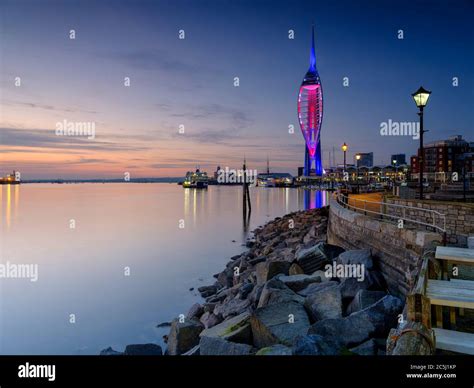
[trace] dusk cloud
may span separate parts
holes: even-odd
[[[67,107],[59,106],[52,105],[25,101],[2,100],[2,104],[9,106],[15,106],[46,110],[53,111],[58,111],[72,113],[81,113],[96,114],[99,112],[92,110],[86,110],[78,108]]]
[[[119,151],[135,151],[146,150],[150,148],[149,146],[134,144],[127,144],[98,140],[88,140],[87,138],[74,136],[56,136],[55,131],[50,129],[29,129],[5,128],[0,128],[0,145],[5,146],[40,147],[63,149],[74,149],[104,151],[108,151],[112,152]]]

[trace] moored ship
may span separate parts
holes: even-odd
[[[204,189],[208,187],[209,178],[206,172],[202,172],[198,169],[197,168],[195,172],[190,172],[192,171],[187,172],[185,179],[182,184],[183,188],[191,188]]]
[[[20,184],[20,181],[19,176],[16,171],[13,171],[13,173],[8,175],[4,177],[0,177],[0,184]]]

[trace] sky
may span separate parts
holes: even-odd
[[[272,171],[296,173],[297,167],[303,165],[304,143],[297,118],[297,99],[299,87],[308,68],[311,26],[314,21],[317,64],[323,88],[324,112],[321,134],[324,166],[343,161],[342,142],[349,144],[348,162],[359,152],[374,152],[375,164],[390,164],[391,154],[406,153],[408,157],[416,152],[418,141],[408,136],[380,136],[380,125],[384,122],[417,122],[417,109],[410,95],[421,85],[432,92],[425,114],[426,143],[459,134],[473,142],[474,53],[473,2],[467,0],[411,1],[274,1],[176,0],[172,1],[0,0],[0,176],[14,169],[21,172],[22,179],[91,178],[122,178],[127,171],[133,177],[180,177],[197,166],[212,173],[217,166],[239,168],[245,156],[249,168],[265,171],[267,156]],[[94,123],[95,139],[84,136],[57,136],[56,127],[65,121],[69,123]],[[130,86],[124,86],[125,76],[130,78]],[[75,39],[70,39],[70,30],[75,30]],[[294,31],[294,39],[289,39],[289,30]],[[184,31],[184,40],[179,37],[179,30]]]

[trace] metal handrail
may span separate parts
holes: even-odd
[[[365,214],[369,213],[399,220],[401,219],[408,222],[433,228],[443,233],[446,233],[446,216],[438,211],[416,207],[375,201],[363,200],[354,197],[344,196],[340,191],[336,193],[337,202],[345,207],[356,211],[359,210]],[[431,223],[427,223],[419,220],[407,218],[406,215],[406,209],[411,209],[419,211],[424,211],[428,213],[427,217],[431,215],[433,222]],[[389,208],[392,207],[402,209],[402,215],[397,215],[387,214],[384,210],[385,207]],[[382,211],[367,210],[367,204],[373,204],[381,206]],[[359,202],[363,202],[364,204],[363,208],[349,204],[349,201]],[[436,222],[436,217],[437,215],[443,226],[438,226]],[[347,202],[343,201],[341,197],[347,197]]]

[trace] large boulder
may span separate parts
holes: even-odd
[[[221,286],[222,287],[232,287],[233,283],[234,272],[233,268],[228,267],[223,271],[217,275],[217,284]]]
[[[214,313],[207,311],[201,316],[200,321],[204,326],[205,330],[216,325],[220,323],[223,319],[219,316],[214,314]]]
[[[282,282],[288,287],[292,290],[296,292],[300,291],[304,289],[309,285],[313,283],[320,283],[321,281],[320,276],[307,275],[303,274],[298,275],[284,276],[279,276],[278,279]]]
[[[342,317],[342,300],[340,288],[334,284],[331,286],[323,288],[319,291],[308,296],[305,300],[305,307],[314,321],[317,321],[325,319],[334,319]]]
[[[362,310],[371,305],[375,303],[387,294],[383,291],[371,291],[362,289],[358,291],[354,298],[347,308],[347,316],[355,312]]]
[[[373,265],[372,257],[370,249],[361,249],[359,250],[352,250],[346,251],[340,254],[336,260],[336,263],[345,265],[362,264],[364,265],[365,269],[369,270],[372,269]]]
[[[150,343],[149,343],[147,344],[137,344],[127,345],[124,352],[124,355],[146,355],[144,356],[163,355],[162,348],[158,345]]]
[[[338,246],[326,243],[322,242],[324,243],[320,243],[323,251],[330,262],[336,258],[342,253],[345,251],[343,248]]]
[[[319,243],[311,247],[298,250],[296,254],[296,258],[298,265],[299,264],[306,274],[311,274],[320,269],[324,266],[324,264],[340,255],[345,250],[340,247],[322,242]]]
[[[208,286],[202,286],[198,288],[198,291],[204,299],[216,293],[218,288],[217,287],[216,285],[210,285]]]
[[[221,316],[225,319],[229,317],[235,316],[249,310],[251,302],[248,298],[243,300],[238,298],[232,298],[234,299],[224,301],[223,303],[216,306],[213,312],[216,316]]]
[[[256,354],[257,356],[261,355],[262,356],[287,356],[292,355],[292,349],[286,346],[279,344],[277,344],[272,346],[263,348],[259,350]]]
[[[255,310],[251,317],[251,323],[254,345],[259,348],[266,347],[279,343],[284,345],[291,346],[297,336],[307,332],[310,325],[308,317],[304,308],[301,304],[294,302],[284,302],[269,305]]]
[[[227,287],[225,287],[221,289],[216,293],[206,298],[206,303],[212,303],[216,304],[223,301],[224,300],[228,297],[230,293],[230,289]]]
[[[195,319],[187,319],[181,322],[177,319],[173,320],[168,338],[168,354],[173,355],[179,355],[188,351],[199,343],[199,335],[204,328],[201,322]]]
[[[365,277],[363,281],[359,281],[355,278],[345,278],[341,280],[340,286],[341,294],[343,299],[352,299],[356,296],[359,291],[363,290],[367,290],[371,285],[368,277]]]
[[[293,355],[339,355],[341,351],[341,347],[339,343],[323,337],[319,335],[302,335],[297,338],[293,346],[292,351]]]
[[[198,303],[195,303],[190,309],[188,312],[187,317],[188,319],[195,318],[199,319],[204,312],[204,309],[202,305]]]
[[[303,270],[305,274],[310,274],[318,270],[324,266],[328,259],[323,249],[323,243],[319,243],[311,247],[304,249],[300,249],[296,254],[297,263]]]
[[[269,280],[276,276],[276,275],[281,274],[287,275],[291,265],[288,261],[277,260],[273,261],[268,261],[256,264],[255,271],[257,281],[257,285],[263,285]]]
[[[248,261],[249,265],[255,266],[256,265],[259,263],[264,262],[268,259],[267,258],[266,256],[258,256],[258,257],[251,259]]]
[[[252,283],[244,283],[238,290],[238,294],[241,300],[242,299],[246,299],[253,290],[254,288],[254,284]]]
[[[258,307],[264,307],[264,306],[277,303],[290,302],[304,303],[304,298],[300,296],[295,293],[290,289],[282,282],[278,279],[272,279],[265,284],[261,293],[257,308]]]
[[[331,287],[339,285],[339,283],[335,281],[327,281],[329,282],[319,283],[314,283],[309,285],[309,286],[302,290],[298,292],[298,295],[300,295],[304,297],[307,297],[316,293],[318,293],[323,290],[329,287]]]
[[[205,336],[201,338],[199,346],[200,355],[220,355],[218,356],[227,355],[249,355],[254,353],[254,349],[250,345],[232,342],[218,337],[211,337]]]
[[[356,312],[345,318],[337,319],[326,319],[317,322],[310,327],[307,334],[317,334],[341,343],[345,347],[353,347],[358,345],[372,337],[382,337],[386,336],[390,329],[397,325],[398,315],[402,310],[403,306],[401,300],[391,295],[387,295],[379,301],[363,310]]]
[[[229,319],[216,325],[211,328],[203,330],[200,334],[200,337],[218,337],[227,340],[235,342],[244,343],[251,343],[252,334],[250,324],[250,313],[246,312],[234,317]]]

